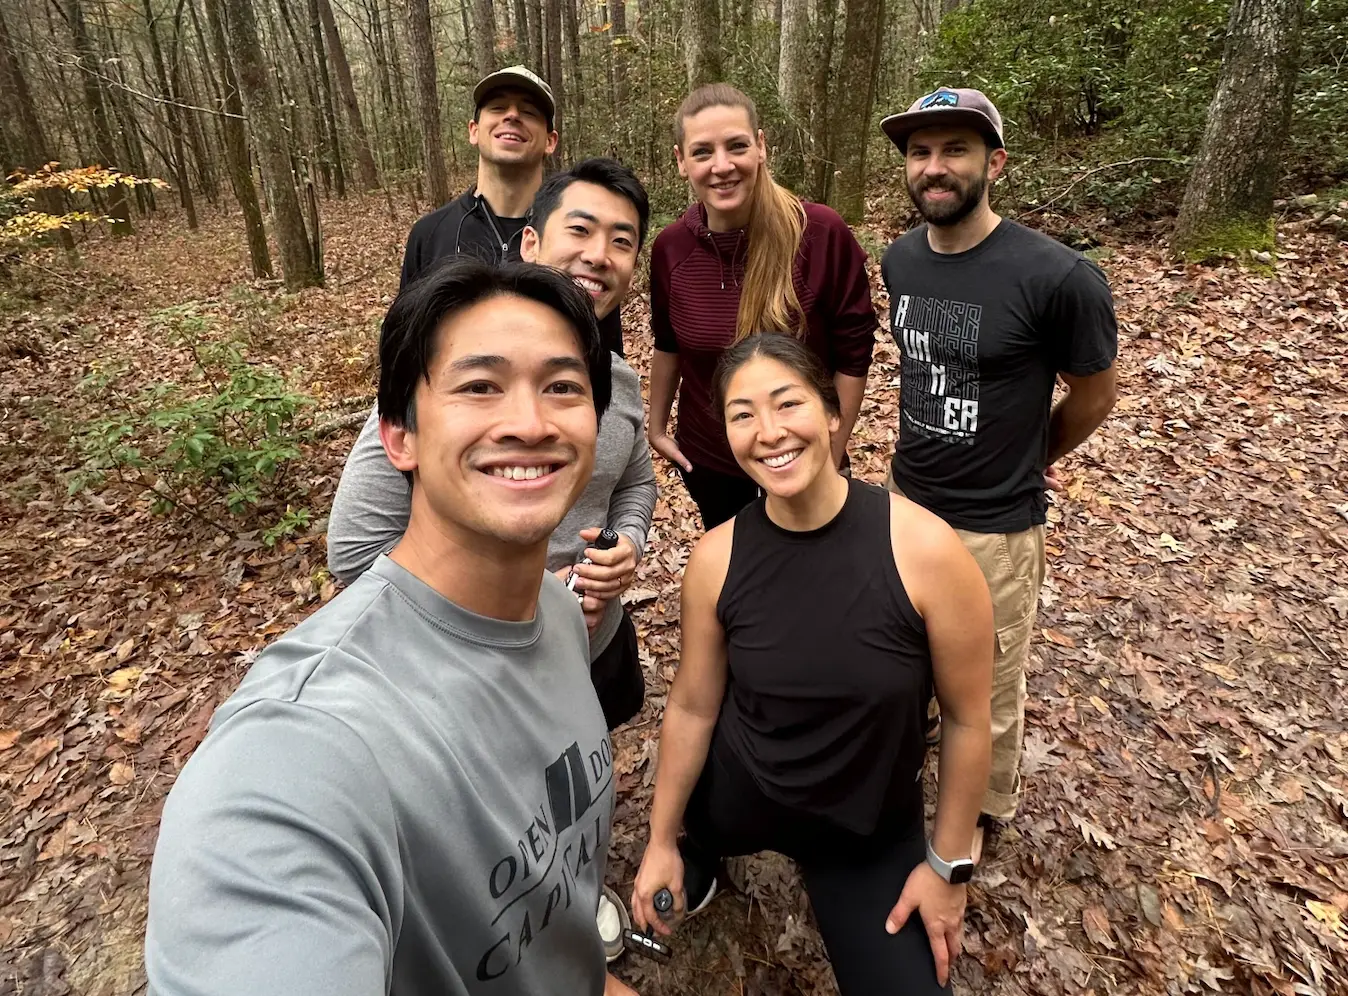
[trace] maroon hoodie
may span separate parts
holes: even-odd
[[[676,436],[681,450],[695,466],[743,477],[727,443],[725,428],[712,407],[712,379],[719,357],[733,342],[747,255],[747,235],[744,230],[719,233],[707,229],[703,205],[695,202],[679,220],[663,229],[652,248],[650,285],[654,345],[657,350],[679,354],[681,378]],[[871,300],[865,253],[840,215],[826,206],[805,202],[806,225],[793,268],[795,288],[807,322],[806,341],[830,372],[865,378],[871,362],[877,319]]]

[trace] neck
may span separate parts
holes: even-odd
[[[930,248],[939,254],[955,254],[974,248],[990,235],[1001,221],[1001,217],[992,211],[985,198],[976,210],[953,226],[937,226],[929,223],[927,227],[927,237]]]
[[[547,538],[530,547],[520,547],[468,536],[437,519],[420,497],[421,489],[416,487],[408,527],[402,539],[389,553],[390,558],[453,603],[476,614],[506,621],[530,621],[535,616],[542,577],[546,564]]]
[[[802,532],[820,528],[835,518],[843,508],[849,492],[849,483],[829,463],[805,490],[789,498],[780,498],[769,494],[766,503],[767,514],[773,523],[784,529]]]
[[[723,213],[715,210],[704,203],[704,207],[708,229],[714,232],[721,232],[734,231],[746,228],[748,224],[752,206],[748,203],[733,213]]]
[[[479,157],[477,180],[477,192],[484,197],[494,214],[504,218],[520,218],[527,214],[543,179],[543,163],[516,167],[512,166],[499,166]]]

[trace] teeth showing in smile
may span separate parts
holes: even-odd
[[[778,469],[787,465],[794,461],[800,454],[802,450],[795,450],[787,453],[772,457],[763,458],[762,462],[775,469]]]
[[[588,292],[601,293],[605,290],[605,286],[598,281],[587,277],[579,276],[573,276],[573,281],[582,289]]]
[[[514,480],[532,480],[550,473],[556,469],[556,465],[545,465],[541,466],[498,466],[489,468],[488,473],[493,476]]]

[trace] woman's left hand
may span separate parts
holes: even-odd
[[[886,920],[886,931],[893,934],[900,930],[914,911],[919,914],[928,934],[934,957],[938,983],[943,986],[948,984],[951,965],[962,949],[963,919],[967,895],[967,886],[947,883],[924,861],[910,873],[899,900]]]
[[[593,562],[589,564],[577,564],[574,569],[580,579],[575,590],[600,601],[607,601],[618,596],[634,581],[638,558],[638,553],[632,540],[621,533],[619,541],[613,548],[606,550],[587,548],[583,554]],[[600,530],[596,528],[581,530],[580,535],[587,543],[594,542],[598,537]]]

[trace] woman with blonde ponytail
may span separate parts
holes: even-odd
[[[766,143],[752,99],[728,84],[716,83],[696,88],[682,103],[674,122],[676,160],[696,199],[680,220],[664,229],[652,247],[651,300],[654,342],[648,435],[652,448],[677,466],[708,530],[730,518],[757,495],[758,488],[736,463],[712,401],[712,378],[722,352],[750,335],[765,333],[788,334],[803,340],[822,361],[841,398],[840,426],[832,439],[833,458],[845,469],[847,443],[860,406],[878,324],[871,300],[864,252],[841,217],[827,206],[805,202],[774,181],[768,168]],[[677,440],[667,433],[675,391],[679,393]]]

